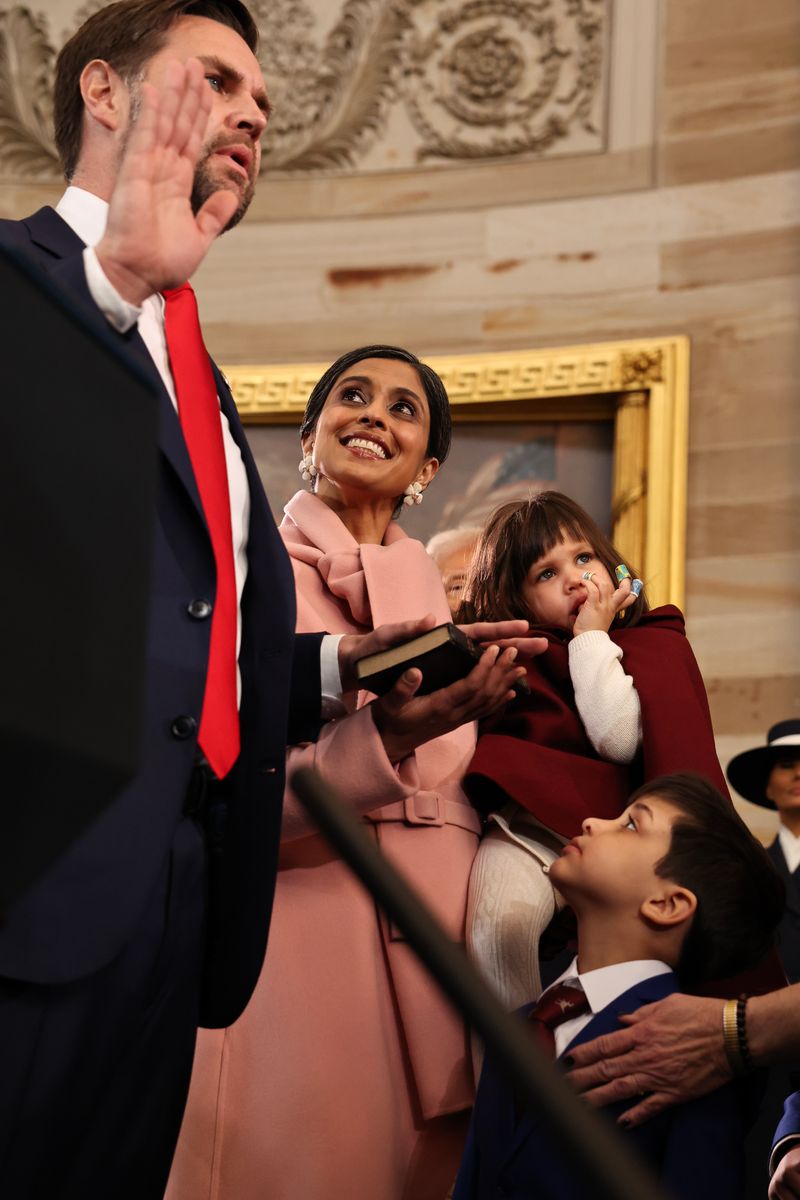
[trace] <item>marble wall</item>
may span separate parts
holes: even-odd
[[[354,344],[390,339],[427,354],[548,346],[642,335],[686,334],[692,339],[687,608],[689,631],[708,686],[721,759],[762,741],[771,722],[800,712],[800,522],[798,518],[800,251],[800,10],[795,0],[587,0],[549,4],[479,0],[459,6],[426,0],[404,6],[418,36],[388,55],[384,107],[352,108],[358,96],[378,87],[375,71],[389,4],[366,0],[349,82],[314,119],[326,136],[272,160],[248,219],[215,247],[196,279],[207,339],[220,362],[245,363],[323,360]],[[536,89],[532,58],[515,65],[518,46],[544,45],[532,15],[551,6],[557,47],[575,52],[581,38],[599,57],[582,122],[572,118],[549,144],[533,144],[547,113],[530,110],[521,146],[493,151],[487,134],[475,153],[429,154],[412,110],[425,88],[461,89],[485,116],[492,80],[479,80],[486,59],[464,52],[493,21],[508,87],[491,101],[495,136],[507,136],[510,112]],[[306,96],[322,58],[337,51],[337,20],[356,10],[352,2],[262,3],[257,6],[265,35],[285,10],[303,16],[307,38],[279,39],[263,59],[287,105],[292,101],[291,53],[297,53]],[[18,132],[8,120],[9,90],[0,88],[0,215],[17,216],[59,195],[51,160],[7,153]],[[86,5],[72,0],[33,1],[40,44],[55,44]],[[331,140],[347,127],[354,150],[337,164],[330,161]],[[754,827],[766,838],[773,826],[770,815],[743,804]],[[0,33],[7,47],[14,12],[0,8]],[[548,102],[568,94],[566,73]],[[479,127],[465,121],[462,142]],[[473,24],[452,31],[467,12]]]

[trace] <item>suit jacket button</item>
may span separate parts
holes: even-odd
[[[205,599],[198,598],[192,600],[187,607],[188,614],[195,620],[205,620],[212,614],[212,606],[210,602]]]
[[[187,715],[180,715],[174,719],[171,725],[171,732],[174,737],[179,740],[186,740],[194,736],[197,730],[197,722],[194,717]]]

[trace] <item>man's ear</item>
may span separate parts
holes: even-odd
[[[128,89],[119,75],[105,60],[94,59],[85,66],[81,73],[79,84],[86,112],[91,117],[106,129],[116,131],[127,119],[130,108],[130,98]]]
[[[653,925],[664,929],[678,926],[692,917],[697,910],[697,897],[690,889],[664,881],[664,889],[651,895],[640,905],[640,913],[643,918]]]

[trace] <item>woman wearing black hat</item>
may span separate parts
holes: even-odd
[[[779,947],[784,968],[791,982],[800,981],[800,720],[794,719],[778,723],[769,730],[766,745],[743,752],[732,759],[727,768],[728,781],[742,797],[754,803],[777,811],[780,819],[778,834],[768,851],[786,886],[786,908],[779,932]]]

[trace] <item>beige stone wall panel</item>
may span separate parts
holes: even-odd
[[[667,103],[671,104],[673,94],[687,84],[726,84],[744,77],[757,78],[766,73],[796,68],[798,56],[797,43],[800,36],[800,19],[795,4],[783,23],[745,30],[728,21],[722,26],[712,27],[705,20],[700,31],[694,30],[690,40],[672,40],[666,45],[664,57],[664,77],[667,88]],[[751,15],[759,12],[761,6],[747,5]]]
[[[795,119],[800,108],[800,72],[796,65],[790,69],[754,72],[751,65],[750,72],[717,82],[704,81],[699,84],[670,90],[665,104],[664,129],[669,137],[700,134],[740,127],[762,127],[769,123],[781,123]],[[796,64],[798,53],[796,44],[792,49],[790,61]],[[800,28],[796,40],[800,44]]]
[[[693,475],[690,474],[687,553],[690,559],[716,555],[725,555],[731,558],[731,569],[749,571],[750,555],[764,553],[778,553],[800,550],[800,523],[797,519],[798,507],[796,494],[763,501],[752,499],[747,488],[739,503],[694,504],[692,497]],[[775,646],[775,657],[769,661],[777,664],[783,661],[784,648]],[[796,646],[800,646],[796,627],[791,639]]]
[[[798,26],[798,13],[796,0],[734,0],[668,0],[663,7],[665,40],[667,45],[677,43],[693,43],[699,50],[709,41],[712,45],[719,35],[738,36],[744,41],[758,31],[772,29],[788,34]]]
[[[756,126],[677,140],[663,144],[659,154],[658,178],[664,186],[687,184],[699,181],[732,179],[744,175],[758,175],[797,169],[800,164],[800,120],[791,120],[763,128]]]
[[[663,288],[690,288],[782,276],[800,276],[800,226],[794,225],[782,229],[710,238],[697,238],[678,243],[665,243],[661,251],[661,281]]]

